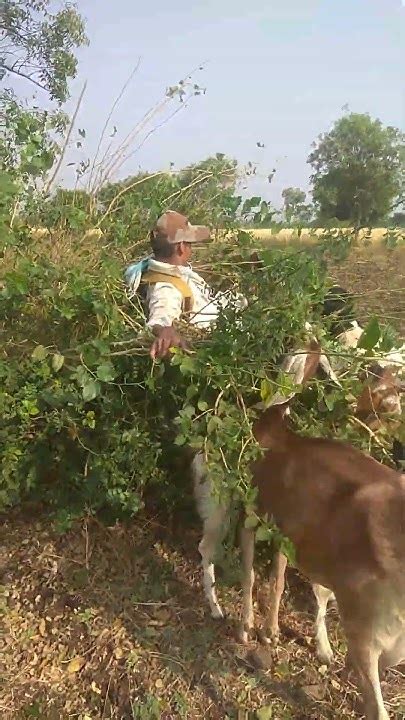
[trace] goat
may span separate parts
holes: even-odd
[[[384,416],[388,415],[401,416],[400,392],[405,391],[405,385],[394,376],[390,369],[377,366],[369,370],[367,376],[367,382],[357,402],[354,415],[371,429],[377,429],[383,422],[387,422]],[[333,594],[329,589],[315,583],[312,587],[315,596],[317,607],[315,626],[316,652],[320,661],[326,664],[330,663],[333,657],[333,652],[329,642],[326,625],[326,614],[329,601],[335,599]],[[273,640],[277,639],[279,632],[279,610],[285,582],[284,578],[287,565],[287,558],[278,551],[273,559],[269,580],[271,602],[268,623],[269,630]],[[403,450],[403,445],[397,441],[397,452],[399,455],[398,446]]]
[[[214,500],[210,479],[207,475],[204,460],[202,454],[197,454],[192,461],[192,471],[194,483],[194,494],[198,512],[203,523],[203,534],[199,549],[202,560],[204,590],[213,618],[223,618],[223,613],[217,598],[215,586],[215,573],[213,561],[216,548],[224,533],[229,515],[229,505]],[[363,392],[359,400],[359,408],[363,413],[366,409],[365,398],[369,400],[369,410],[381,412],[393,409],[393,397],[396,393],[397,408],[399,401],[399,389],[388,370],[380,374],[372,375],[367,386],[367,393]],[[272,562],[269,580],[271,601],[267,621],[267,628],[273,641],[277,640],[279,632],[279,608],[284,588],[287,559],[282,553],[276,552]],[[324,664],[332,661],[333,653],[329,641],[325,621],[328,602],[334,598],[332,591],[315,583],[312,587],[317,603],[317,611],[315,625],[316,648],[318,657]],[[297,353],[294,357],[288,356],[283,364],[284,369],[293,373],[296,383],[300,384],[306,379],[315,375],[318,364],[327,367],[326,357],[314,351],[316,347],[313,343],[310,352]],[[390,384],[390,393],[381,393],[381,383]],[[248,632],[242,629],[241,636],[242,643],[248,640]],[[285,398],[275,396],[273,403],[285,402]],[[264,635],[261,639],[268,644],[272,641]]]
[[[253,426],[256,439],[267,453],[253,465],[253,482],[258,491],[258,513],[271,515],[282,532],[291,539],[296,548],[298,565],[311,581],[335,596],[348,642],[349,656],[358,676],[367,720],[387,720],[389,716],[384,706],[378,671],[405,659],[405,476],[381,464],[353,447],[339,441],[301,437],[288,428],[285,421],[288,404],[268,408]],[[246,634],[253,626],[252,588],[253,584],[254,531],[243,527],[241,544],[243,560],[243,629]]]
[[[212,617],[216,619],[223,618],[223,613],[218,601],[215,588],[215,572],[213,560],[217,546],[222,539],[226,529],[230,511],[230,504],[218,500],[213,496],[211,479],[207,474],[203,453],[197,453],[194,457],[191,464],[191,471],[193,482],[193,490],[197,511],[203,524],[203,531],[199,549],[202,561],[204,591],[210,607]],[[321,353],[317,344],[313,340],[307,350],[298,352],[293,355],[287,355],[282,365],[282,369],[291,373],[297,385],[301,384],[308,369],[314,367],[316,371],[320,365],[331,379],[338,382],[326,357]],[[273,404],[285,402],[285,397],[277,394],[272,399]]]

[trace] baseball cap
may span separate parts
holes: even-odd
[[[157,221],[150,234],[150,239],[153,250],[156,250],[168,245],[174,245],[182,242],[191,243],[202,243],[210,240],[210,231],[208,227],[200,225],[193,225],[189,222],[188,218],[178,212],[169,210],[164,213]]]

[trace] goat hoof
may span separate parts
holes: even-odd
[[[321,649],[317,650],[317,657],[319,661],[322,665],[330,665],[332,662],[334,657],[333,652],[331,648],[324,648],[326,649]]]
[[[268,637],[266,638],[269,644],[276,646],[279,644],[279,630],[277,629],[278,630],[270,631]]]

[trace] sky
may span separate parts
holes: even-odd
[[[258,162],[258,176],[249,186],[249,193],[258,193],[279,205],[282,188],[293,185],[308,188],[310,169],[306,162],[312,143],[320,133],[328,130],[347,104],[350,111],[367,112],[388,124],[405,129],[405,0],[196,0],[154,0],[153,4],[131,0],[77,0],[78,10],[85,17],[90,45],[79,52],[79,74],[71,86],[72,96],[68,109],[74,108],[83,83],[87,79],[87,89],[79,112],[77,126],[87,131],[83,149],[70,148],[66,162],[94,156],[104,122],[123,85],[139,60],[139,68],[113,115],[107,134],[116,126],[115,146],[164,95],[167,87],[173,85],[195,68],[204,67],[193,76],[193,81],[206,88],[206,94],[193,99],[166,124],[166,115],[180,107],[177,101],[147,127],[163,123],[119,170],[118,177],[127,177],[140,169],[153,171],[168,168],[172,162],[176,169],[221,151],[243,163]],[[66,168],[59,179],[71,184],[72,168]],[[265,179],[274,167],[277,171],[271,184]],[[135,147],[144,137],[140,134],[135,142]]]

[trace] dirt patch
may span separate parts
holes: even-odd
[[[208,718],[308,719],[353,718],[357,697],[352,681],[344,678],[343,662],[345,646],[335,613],[328,618],[336,659],[331,671],[319,666],[314,654],[312,634],[313,602],[308,585],[296,574],[291,572],[281,618],[282,638],[279,647],[265,651],[254,643],[247,648],[236,643],[236,623],[240,606],[240,591],[219,581],[219,592],[229,619],[219,623],[209,617],[202,592],[197,549],[198,534],[192,528],[182,537],[145,518],[130,527],[105,528],[92,519],[61,537],[53,530],[46,518],[28,519],[17,517],[6,520],[1,531],[1,598],[5,633],[2,640],[3,673],[0,702],[3,720],[35,718],[69,720]],[[404,717],[405,690],[404,677],[397,673],[389,675],[383,689],[388,702]]]

